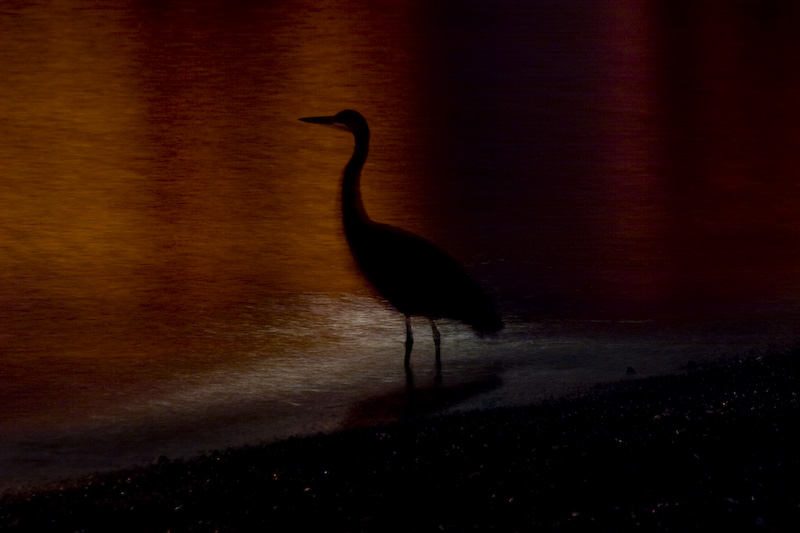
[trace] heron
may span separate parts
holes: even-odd
[[[355,262],[364,276],[384,299],[405,316],[406,335],[404,365],[407,382],[410,386],[413,382],[410,358],[414,342],[411,321],[413,316],[426,317],[430,322],[435,348],[436,382],[442,380],[440,334],[435,322],[439,319],[454,319],[471,326],[478,335],[495,333],[503,328],[503,323],[490,299],[480,286],[457,261],[430,241],[401,228],[373,221],[368,215],[363,204],[360,187],[360,176],[369,152],[370,129],[364,117],[356,111],[344,110],[333,116],[310,117],[298,119],[304,122],[326,126],[349,132],[354,136],[355,143],[353,153],[343,171],[341,191],[341,209],[345,236]]]

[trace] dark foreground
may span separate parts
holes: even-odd
[[[394,531],[529,530],[668,531],[797,531],[800,521],[800,347],[742,359],[690,366],[680,375],[641,379],[599,387],[583,397],[528,407],[431,418],[218,453],[186,461],[161,461],[149,468],[124,471],[73,482],[65,488],[33,494],[5,495],[0,501],[0,528],[12,531]]]

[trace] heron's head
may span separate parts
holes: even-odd
[[[300,118],[301,121],[322,125],[350,132],[356,135],[369,135],[369,129],[366,121],[362,115],[356,111],[350,110],[343,110],[333,116],[314,117]]]

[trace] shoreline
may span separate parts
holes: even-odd
[[[585,394],[525,406],[410,418],[399,422],[222,451],[186,460],[161,459],[153,465],[71,480],[59,488],[4,494],[0,499],[0,529],[11,531],[121,530],[140,531],[242,531],[267,528],[281,530],[324,525],[326,531],[447,530],[578,530],[595,529],[702,530],[707,529],[784,531],[800,523],[800,380],[800,345],[759,355],[689,365],[682,373],[599,384]]]

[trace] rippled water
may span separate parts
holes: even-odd
[[[478,339],[460,324],[443,323],[444,402],[416,406],[414,413],[525,403],[595,382],[622,378],[630,365],[642,375],[673,371],[687,361],[793,340],[800,301],[800,149],[798,10],[787,3],[766,1],[695,4],[615,2],[411,2],[406,4],[341,2],[95,2],[63,0],[39,3],[7,2],[0,7],[0,428],[0,472],[7,483],[147,461],[153,458],[397,418],[408,408],[401,360],[404,335],[402,319],[372,296],[352,265],[338,219],[338,179],[353,144],[349,136],[296,121],[355,107],[371,121],[372,147],[363,178],[364,200],[372,217],[425,235],[455,255],[492,292],[508,323],[498,337]],[[433,348],[424,319],[418,321],[413,363],[422,389],[431,388]]]

